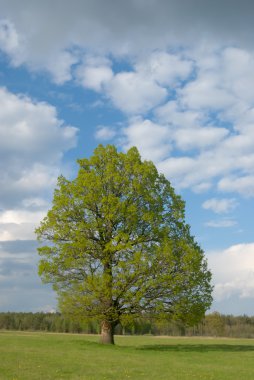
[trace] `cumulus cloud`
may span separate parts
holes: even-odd
[[[110,140],[115,137],[116,133],[116,132],[113,128],[106,126],[98,126],[95,135],[96,139],[104,141]]]
[[[182,90],[182,94],[184,104],[192,109],[198,109],[202,108],[209,109],[221,110],[234,104],[235,100],[234,96],[221,86],[221,82],[219,82],[219,78],[213,73],[206,74],[200,74],[197,80],[191,82]]]
[[[151,78],[161,86],[177,86],[181,80],[186,80],[191,73],[193,69],[193,62],[180,54],[171,54],[164,51],[156,51],[149,55],[141,58],[135,65],[136,71],[143,74],[143,76]]]
[[[215,228],[229,228],[234,226],[238,224],[237,223],[234,219],[229,219],[223,218],[225,219],[213,220],[209,221],[205,223],[205,226]]]
[[[157,164],[159,171],[163,172],[168,178],[171,178],[174,183],[174,186],[177,186],[178,188],[193,185],[193,181],[191,181],[191,173],[197,173],[196,168],[197,170],[196,160],[191,157],[171,157],[161,161]]]
[[[167,127],[155,124],[149,120],[133,119],[130,123],[128,127],[124,129],[123,133],[124,137],[124,141],[123,146],[125,150],[126,150],[133,146],[137,146],[141,154],[144,159],[150,159],[157,162],[164,158],[168,153],[170,149],[171,145],[170,136],[170,132]]]
[[[63,151],[75,146],[77,129],[71,126],[64,125],[64,122],[58,119],[55,107],[43,102],[37,102],[25,96],[13,94],[4,88],[0,88],[0,100],[1,104],[0,117],[0,147],[1,155],[5,157],[8,155],[8,159],[16,155],[19,161],[28,160],[33,156],[37,162],[52,162],[60,159]]]
[[[233,210],[237,207],[238,204],[235,198],[222,198],[220,199],[216,198],[212,198],[207,200],[202,204],[202,207],[207,210],[211,210],[216,213],[220,214],[227,213]]]
[[[14,65],[18,65],[19,61],[15,59],[18,52],[20,48],[20,37],[17,32],[12,22],[6,19],[2,19],[1,21],[0,19],[0,50],[1,50],[7,54],[12,58],[12,62]]]
[[[48,104],[34,101],[26,96],[12,94],[4,88],[0,88],[0,100],[1,104],[0,115],[0,155],[1,161],[0,165],[2,174],[0,182],[1,207],[7,207],[16,204],[20,204],[24,198],[38,197],[38,190],[42,191],[52,187],[59,172],[58,165],[62,157],[63,152],[75,146],[76,140],[77,129],[71,126],[65,125],[63,121],[59,120],[57,117],[56,109]]]
[[[174,133],[174,139],[177,147],[181,149],[182,151],[186,150],[195,149],[201,149],[206,148],[210,146],[216,145],[221,142],[223,138],[229,134],[228,130],[224,128],[206,127],[201,128],[195,128],[187,130],[183,128],[177,129]]]
[[[79,60],[77,56],[69,51],[62,51],[57,54],[51,54],[45,62],[41,63],[41,61],[31,63],[30,66],[32,70],[39,70],[44,69],[44,65],[51,75],[55,83],[60,85],[66,82],[71,80],[73,78],[72,71],[72,66],[76,64]]]
[[[35,237],[34,233],[35,223],[32,223],[24,222],[19,224],[17,223],[0,223],[0,241],[23,240],[25,240],[34,239]],[[39,219],[38,221],[37,225],[39,223]]]
[[[99,92],[102,92],[111,102],[115,107],[128,114],[141,114],[146,112],[158,105],[167,97],[167,90],[159,85],[157,83],[153,78],[146,76],[144,72],[130,71],[124,71],[114,74],[107,60],[100,62],[95,62],[98,60],[90,59],[89,62],[83,64],[78,67],[76,71],[76,78],[77,82],[86,88]]]
[[[195,128],[202,125],[203,113],[195,109],[195,111],[182,106],[179,101],[171,100],[161,106],[156,108],[155,113],[157,119],[162,123],[168,123],[173,125],[179,128],[189,128],[193,127]]]
[[[148,77],[139,73],[135,72],[122,72],[115,75],[112,80],[108,83],[107,90],[107,94],[112,101],[115,106],[124,112],[132,114],[141,114],[146,112],[150,110],[161,103],[165,99],[167,95],[167,90],[159,85],[154,81]]]
[[[211,50],[205,55],[200,53],[196,55],[196,76],[187,82],[180,88],[176,90],[176,98],[155,109],[155,115],[159,123],[170,126],[172,143],[173,148],[165,159],[159,163],[159,168],[169,175],[177,187],[182,188],[191,187],[195,192],[203,184],[215,184],[221,192],[235,192],[245,196],[253,196],[254,139],[253,130],[254,117],[253,104],[254,98],[252,88],[253,75],[252,64],[254,57],[253,53],[237,48],[223,48],[218,52]],[[246,83],[246,93],[241,92],[241,83]],[[193,52],[193,60],[196,53]]]
[[[0,48],[17,64],[26,64],[33,69],[46,69],[52,74],[55,81],[60,84],[75,77],[76,83],[97,92],[129,117],[139,115],[158,127],[149,129],[150,137],[146,134],[148,129],[141,123],[128,122],[129,128],[123,130],[123,145],[139,145],[146,157],[155,158],[159,166],[178,188],[190,187],[196,192],[214,185],[226,193],[230,189],[243,195],[253,195],[252,179],[253,175],[254,149],[253,73],[254,55],[250,47],[247,36],[252,35],[253,25],[249,21],[249,12],[253,4],[235,10],[224,2],[203,5],[197,0],[181,3],[174,1],[169,4],[161,0],[158,4],[152,1],[146,5],[141,1],[113,6],[117,17],[112,17],[111,7],[97,0],[92,5],[86,1],[82,2],[77,0],[73,8],[65,1],[61,8],[61,17],[58,23],[51,22],[59,10],[56,4],[50,5],[51,17],[47,17],[49,10],[47,1],[39,5],[30,4],[22,6],[22,13],[18,2],[14,6],[2,3],[3,17],[0,26]],[[228,20],[235,21],[233,29],[220,15],[223,9],[227,9]],[[105,136],[106,129],[95,132],[102,140]],[[246,16],[244,25],[238,20],[241,13]],[[167,135],[167,142],[161,144],[161,135]],[[206,30],[206,41],[203,40],[201,31]],[[120,63],[120,69],[116,70],[115,61]],[[127,67],[121,67],[123,60],[128,63]],[[199,8],[198,18],[194,8]],[[232,178],[237,179],[231,187]],[[140,130],[134,132],[134,125]],[[46,18],[48,28],[44,28]],[[132,28],[128,22],[131,18]]]
[[[102,89],[103,85],[111,80],[113,76],[112,70],[109,67],[105,66],[99,66],[95,67],[91,66],[83,66],[85,67],[80,66],[77,72],[78,76],[78,78],[81,82],[82,85],[87,88],[100,92]]]
[[[236,295],[243,298],[248,297],[253,298],[254,290],[254,246],[253,242],[248,244],[242,244],[234,245],[222,251],[212,252],[208,253],[208,262],[213,274],[213,280],[215,285],[214,294],[214,298],[218,301],[229,298]]]
[[[132,64],[133,68],[127,71],[113,72],[110,60],[102,57],[90,56],[86,57],[83,64],[79,66],[76,71],[76,79],[80,85],[98,92],[103,92],[111,101],[115,107],[128,114],[139,114],[146,113],[165,100],[168,93],[166,87],[173,86],[178,86],[181,81],[186,79],[193,69],[192,62],[178,54],[171,54],[162,51],[155,52],[145,57],[138,57]]]
[[[61,164],[61,159],[65,151],[75,146],[76,142],[77,129],[71,126],[65,125],[63,121],[59,120],[55,108],[46,103],[37,102],[27,97],[10,93],[6,88],[0,88],[0,100],[1,104],[0,115],[0,166],[2,174],[0,180],[0,241],[34,239],[34,227],[43,218],[48,207],[48,197],[56,183]]]
[[[45,210],[33,210],[33,207],[29,211],[27,206],[26,208],[20,209],[7,210],[0,213],[0,241],[23,240],[31,240],[35,238],[34,231],[34,226],[39,224],[39,223],[44,217],[46,215]]]
[[[237,192],[243,196],[252,197],[254,196],[254,176],[252,175],[248,175],[246,176],[242,176],[238,177],[234,176],[228,177],[223,178],[219,181],[218,186],[219,189],[226,192]]]
[[[76,74],[76,79],[78,83],[87,88],[95,91],[100,92],[104,89],[106,83],[108,83],[113,77],[113,72],[111,68],[111,64],[110,60],[102,57],[94,56],[87,56],[82,64],[77,67]]]
[[[37,222],[43,218],[44,217],[44,213],[39,211],[40,212],[35,212],[24,210],[9,210],[1,212],[0,213],[0,224],[5,223],[14,223],[19,224],[28,222],[33,223]]]
[[[56,84],[62,84],[72,78],[71,70],[72,66],[79,60],[76,54],[67,50],[62,49],[49,51],[44,54],[43,49],[38,56],[30,50],[31,36],[29,32],[24,34],[18,32],[13,22],[8,19],[0,19],[0,49],[9,57],[11,64],[15,67],[25,64],[33,71],[44,70],[46,69],[51,75]],[[37,47],[33,50],[35,51],[41,48],[43,44],[38,44],[37,40]]]
[[[212,125],[211,121],[207,119],[207,115],[199,108],[194,110],[190,107],[186,107],[184,104],[184,100],[181,95],[181,89],[177,100],[178,101],[170,101],[155,110],[156,116],[160,122],[171,126],[172,132],[172,138],[175,142],[176,147],[183,151],[187,150],[196,149],[200,150],[201,149],[216,145],[222,141],[229,133],[228,129],[223,127],[217,127],[216,125]]]

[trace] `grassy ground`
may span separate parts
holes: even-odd
[[[137,380],[141,379],[164,380],[241,380],[254,380],[254,340],[224,339],[136,337],[116,337],[116,347],[98,345],[98,337],[93,336],[58,334],[0,332],[0,380],[47,380],[51,379],[86,380],[119,380],[128,379]]]

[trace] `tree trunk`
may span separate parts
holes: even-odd
[[[114,344],[114,326],[112,322],[107,321],[103,321],[101,324],[101,340],[100,340],[102,344]]]

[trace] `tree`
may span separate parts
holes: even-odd
[[[205,321],[205,327],[206,329],[209,333],[209,335],[214,336],[224,336],[225,332],[225,317],[218,312],[214,312],[206,316]]]
[[[52,284],[58,294],[60,309],[74,316],[92,318],[101,322],[101,343],[114,343],[114,329],[118,323],[125,323],[138,316],[147,315],[157,318],[173,318],[192,324],[200,320],[211,303],[211,274],[207,267],[203,252],[190,234],[190,229],[184,219],[184,203],[164,176],[158,173],[154,164],[149,161],[142,161],[137,149],[133,147],[126,154],[117,151],[116,147],[99,145],[91,158],[78,160],[80,167],[77,177],[72,182],[60,175],[53,199],[53,206],[36,231],[39,240],[43,243],[38,250],[40,255],[39,273],[44,281]]]

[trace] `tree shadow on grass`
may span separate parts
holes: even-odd
[[[248,345],[214,344],[190,344],[186,345],[182,344],[177,344],[179,345],[145,345],[137,348],[137,350],[152,351],[161,351],[182,352],[209,352],[213,351],[222,352],[247,352],[254,351],[254,345]]]

